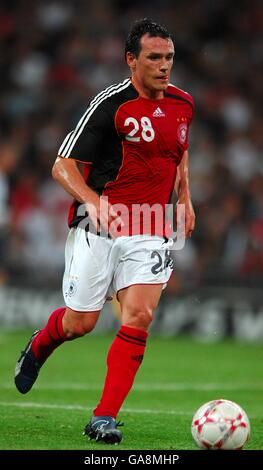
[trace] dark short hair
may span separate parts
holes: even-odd
[[[141,49],[141,40],[140,42],[142,36],[148,33],[150,37],[160,37],[164,39],[170,39],[173,41],[172,35],[168,32],[166,28],[158,24],[147,18],[135,21],[127,37],[125,45],[125,59],[127,52],[132,53],[137,59]]]

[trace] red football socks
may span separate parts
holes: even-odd
[[[32,343],[32,351],[38,362],[41,367],[46,360],[57,347],[67,340],[66,334],[64,332],[62,324],[62,319],[64,315],[66,308],[62,307],[54,311],[50,316],[48,321],[46,325],[38,334],[34,339]]]
[[[109,350],[107,358],[107,364],[108,368],[103,391],[102,397],[100,402],[94,411],[94,416],[110,416],[115,418],[133,384],[136,373],[143,359],[148,333],[142,330],[122,325]]]

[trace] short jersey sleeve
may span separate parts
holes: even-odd
[[[186,137],[185,148],[184,150],[187,150],[189,146],[189,134],[190,126],[192,122],[194,113],[194,101],[191,95],[188,94],[189,100],[189,104],[187,113],[186,117],[187,127]]]
[[[112,123],[110,117],[101,104],[97,107],[90,105],[79,121],[75,129],[67,135],[59,149],[58,154],[59,157],[68,158],[72,158],[85,163],[94,163],[100,153],[100,150],[107,138],[108,133],[112,126]]]

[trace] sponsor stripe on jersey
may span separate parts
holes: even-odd
[[[90,117],[100,104],[106,99],[130,86],[130,79],[126,79],[123,83],[118,85],[110,91],[105,94],[105,95],[100,97],[92,106],[90,106],[80,121],[75,131],[74,130],[73,138],[69,144],[67,146],[65,157],[68,158],[75,144],[82,132],[84,128]]]
[[[92,99],[89,106],[96,104],[96,103],[100,98],[108,93],[114,89],[116,89],[124,85],[125,85],[126,82],[127,84],[130,79],[125,79],[123,82],[116,84],[110,86],[104,90],[103,90]]]
[[[97,108],[104,100],[121,91],[128,87],[130,84],[130,79],[125,79],[122,83],[109,87],[105,90],[99,93],[91,102],[89,106],[84,114],[78,123],[75,129],[71,134],[68,140],[68,135],[62,144],[60,148],[61,150],[63,147],[63,157],[68,158],[76,142],[83,130],[86,124],[90,117]]]
[[[62,155],[65,148],[65,147],[69,141],[69,140],[71,136],[74,132],[74,130],[70,132],[63,141],[58,151],[58,156]]]

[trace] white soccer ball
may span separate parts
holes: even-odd
[[[199,408],[194,415],[191,428],[193,438],[199,448],[207,449],[241,450],[243,447],[250,437],[250,425],[248,417],[244,410],[237,404],[231,401],[223,399],[218,399],[206,403]]]

